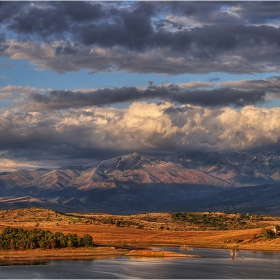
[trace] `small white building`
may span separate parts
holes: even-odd
[[[280,235],[280,231],[279,226],[275,226],[272,230],[272,232],[276,235]]]

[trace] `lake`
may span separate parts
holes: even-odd
[[[153,247],[154,250],[161,250],[177,252],[183,252],[202,255],[204,258],[155,258],[121,257],[99,260],[75,261],[72,260],[39,262],[21,264],[17,263],[0,266],[0,279],[26,279],[30,278],[71,279],[97,279],[136,278],[165,279],[221,279],[232,278],[246,279],[251,278],[255,279],[280,278],[280,271],[279,267],[280,261],[280,252],[240,251],[236,260],[231,260],[229,250],[195,248],[193,251],[181,251],[176,247],[166,248]]]

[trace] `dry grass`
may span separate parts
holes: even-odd
[[[191,254],[185,254],[172,252],[164,251],[160,251],[142,250],[131,250],[130,252],[125,255],[129,256],[148,257],[170,257],[180,257],[197,258],[202,256]]]
[[[20,227],[28,229],[38,227],[52,232],[75,233],[79,235],[90,234],[96,244],[114,246],[128,246],[137,247],[161,245],[168,246],[178,246],[185,244],[195,247],[230,248],[237,247],[240,249],[273,250],[280,251],[280,238],[275,238],[270,240],[266,240],[261,237],[262,232],[261,227],[263,225],[271,228],[274,224],[280,224],[279,218],[266,217],[261,221],[249,221],[252,228],[239,230],[200,230],[192,226],[179,222],[174,221],[169,213],[151,213],[123,216],[119,216],[95,213],[91,214],[81,214],[73,213],[65,214],[40,208],[32,208],[28,209],[21,209],[0,211],[0,232],[7,226]],[[120,221],[121,223],[118,227],[116,221]],[[223,213],[217,213],[218,216]]]
[[[92,248],[78,248],[50,249],[44,250],[40,249],[28,250],[0,250],[0,262],[13,261],[22,261],[43,260],[48,260],[71,259],[96,259],[113,257],[127,254],[130,250],[126,249],[111,247],[94,247]]]

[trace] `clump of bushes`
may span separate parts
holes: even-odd
[[[262,236],[267,239],[270,239],[274,237],[275,235],[272,230],[264,228],[263,226],[262,229]]]
[[[26,230],[22,228],[18,228],[6,227],[0,235],[0,249],[9,250],[20,250],[41,248],[42,249],[49,249],[71,247],[89,247],[94,245],[91,235],[86,234],[82,237],[77,236],[77,234],[70,234],[65,235],[60,232],[53,233],[49,231],[45,231],[41,229],[36,228],[31,230]]]

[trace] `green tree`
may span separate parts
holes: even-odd
[[[264,238],[269,239],[273,238],[274,235],[272,231],[267,229],[264,227],[262,227],[262,234]]]
[[[93,246],[93,239],[91,235],[87,234],[86,233],[83,237],[83,240],[84,246],[89,247]]]

